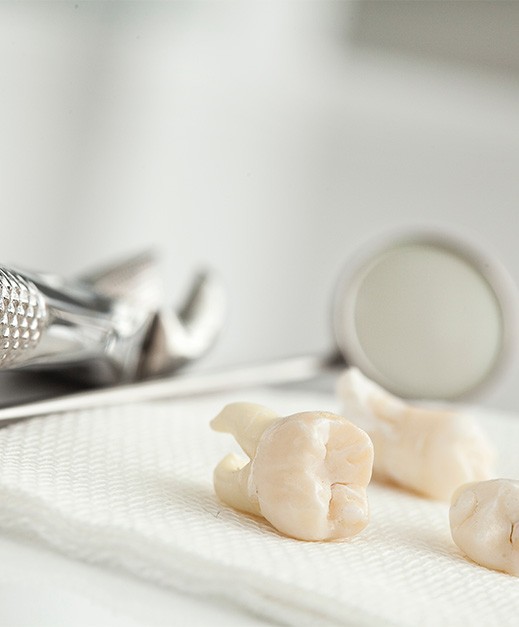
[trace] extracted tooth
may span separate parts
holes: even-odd
[[[506,479],[495,479],[490,481],[476,482],[461,486],[453,496],[450,511],[450,522],[452,538],[457,545],[468,557],[482,566],[519,576],[519,481]]]
[[[484,480],[491,477],[494,457],[494,452],[481,429],[470,417],[454,411],[439,411],[412,406],[392,395],[360,373],[356,368],[350,368],[341,377],[338,384],[338,393],[343,405],[344,414],[367,431],[373,442],[375,452],[374,473],[377,478],[390,481],[411,490],[436,499],[449,500],[456,488],[467,482]]]
[[[217,466],[214,476],[215,491],[220,499],[238,510],[263,516],[279,531],[289,536],[304,540],[330,540],[353,536],[365,527],[370,517],[365,489],[371,477],[373,458],[373,448],[369,437],[360,429],[342,417],[326,412],[303,412],[284,418],[261,406],[245,403],[235,403],[225,408],[212,422],[213,427],[233,433],[238,442],[249,456],[249,461],[233,455],[228,456]]]

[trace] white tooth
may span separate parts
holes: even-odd
[[[405,403],[362,375],[356,368],[350,368],[339,379],[338,393],[343,403],[344,412],[347,417],[367,430],[373,442],[375,451],[374,470],[376,476],[432,498],[448,500],[459,485],[472,481],[484,480],[491,477],[494,458],[494,451],[479,426],[469,417],[458,412],[440,411],[414,407]]]
[[[226,412],[226,418],[218,417],[217,426],[232,423],[234,433],[261,433],[249,464],[233,456],[227,456],[215,470],[215,490],[220,499],[239,510],[262,514],[276,529],[289,536],[305,540],[331,540],[353,536],[365,527],[370,517],[365,489],[370,480],[373,460],[373,448],[368,436],[360,429],[343,418],[326,412],[305,412],[284,418],[272,419],[266,427],[266,413],[257,411],[257,406],[246,404],[232,407],[232,415]],[[259,423],[255,429],[255,419]]]
[[[233,436],[244,451],[251,458],[255,456],[257,444],[264,430],[275,420],[280,416],[268,408],[254,403],[236,402],[226,405],[221,411],[211,422],[211,427],[216,431],[229,433]]]
[[[504,479],[496,479],[461,486],[453,496],[450,511],[450,522],[452,538],[457,545],[469,558],[483,566],[508,573],[519,577],[519,481]]]

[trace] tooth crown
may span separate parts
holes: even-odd
[[[497,479],[471,483],[460,487],[453,496],[449,515],[452,538],[457,545],[469,558],[483,566],[519,576],[519,481],[504,479]]]
[[[285,418],[277,417],[268,409],[240,404],[241,418],[237,415],[237,403],[225,408],[212,423],[219,430],[229,430],[250,456],[249,460],[229,455],[216,467],[214,478],[216,492],[220,499],[239,510],[262,516],[281,532],[289,536],[304,540],[335,540],[355,535],[366,526],[369,516],[366,487],[371,477],[373,458],[373,448],[369,437],[360,429],[340,416],[326,412],[303,412]]]
[[[0,269],[0,368],[6,367],[23,358],[24,352],[35,347],[40,340],[42,331],[47,323],[47,313],[44,300],[35,286],[18,274],[13,273],[4,269]]]

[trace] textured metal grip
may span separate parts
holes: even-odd
[[[221,327],[222,319],[222,289],[218,280],[209,273],[197,279],[187,304],[178,315],[162,306],[162,288],[156,272],[155,262],[148,254],[114,265],[107,271],[89,275],[75,281],[48,274],[31,273],[13,268],[0,267],[0,370],[44,370],[49,373],[60,373],[94,385],[110,385],[165,374],[200,356],[209,348]]]
[[[24,357],[24,352],[37,346],[48,320],[48,315],[44,299],[34,284],[17,274],[0,268],[0,369],[9,366]]]

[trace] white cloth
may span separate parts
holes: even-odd
[[[264,616],[292,625],[381,625],[421,626],[516,625],[519,614],[519,579],[485,569],[465,559],[449,537],[448,506],[373,483],[368,489],[372,519],[366,530],[350,541],[335,543],[305,543],[280,536],[267,524],[233,511],[217,501],[212,491],[212,469],[233,446],[230,437],[210,431],[208,423],[227,401],[244,400],[263,403],[282,413],[311,409],[338,409],[332,396],[310,393],[253,390],[231,395],[85,411],[35,419],[0,430],[0,529],[13,529],[76,558],[123,569],[161,585],[198,594],[223,597]],[[519,478],[519,418],[486,412],[480,419],[501,451],[500,475]]]

